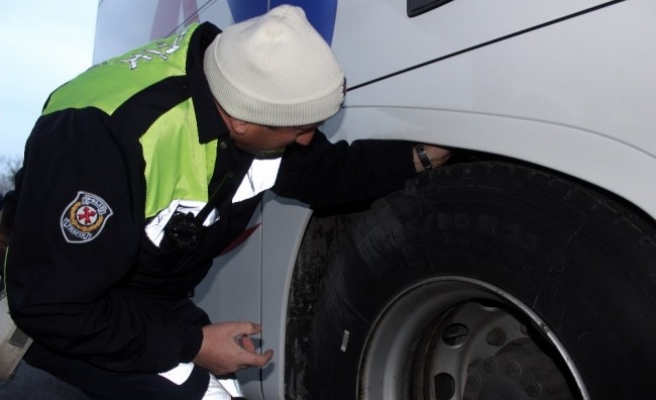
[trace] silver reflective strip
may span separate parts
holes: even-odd
[[[278,172],[282,158],[280,157],[273,159],[255,159],[241,183],[234,196],[231,202],[235,203],[249,199],[270,188],[274,185]]]
[[[243,392],[239,382],[235,379],[219,379],[210,373],[210,377],[208,387],[202,400],[230,400],[234,397],[244,397]],[[181,363],[177,366],[170,370],[159,374],[161,376],[178,385],[185,383],[191,374],[194,367],[194,363]]]
[[[233,397],[244,397],[242,389],[237,379],[218,379],[212,376],[213,379],[217,379],[224,389]]]
[[[164,229],[167,224],[175,212],[178,211],[185,213],[191,212],[195,217],[202,209],[206,203],[192,200],[173,200],[167,208],[160,211],[146,227],[145,230],[146,234],[153,244],[159,247],[164,236]],[[219,220],[218,210],[213,209],[203,223],[204,226],[209,226]]]
[[[202,399],[203,400],[231,400],[232,398],[231,393],[224,387],[220,381],[215,378],[211,373],[208,387],[206,392]]]
[[[191,374],[194,367],[194,363],[180,363],[175,367],[168,371],[158,374],[161,376],[178,385],[184,384]]]

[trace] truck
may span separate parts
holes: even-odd
[[[238,373],[248,399],[571,399],[632,399],[656,392],[656,203],[656,28],[656,2],[645,0],[287,0],[303,8],[309,20],[328,43],[345,71],[349,88],[343,109],[321,128],[331,140],[392,139],[439,145],[453,150],[449,164],[407,182],[404,189],[379,199],[316,210],[293,200],[267,195],[251,222],[248,239],[217,259],[211,272],[195,292],[194,299],[215,321],[248,320],[263,324],[258,344],[275,352],[274,360],[263,369],[250,368]],[[276,0],[100,0],[93,62],[98,62],[177,32],[193,23],[209,21],[221,28],[261,14],[283,2]]]

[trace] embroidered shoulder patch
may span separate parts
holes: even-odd
[[[61,217],[61,227],[65,240],[69,243],[86,243],[92,241],[100,234],[109,218],[113,213],[106,201],[97,195],[80,191],[77,196],[67,207],[64,211]]]

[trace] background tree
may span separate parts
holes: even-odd
[[[15,157],[0,156],[0,194],[4,195],[8,191],[14,188],[14,178],[16,173],[20,168],[22,164],[22,159]]]

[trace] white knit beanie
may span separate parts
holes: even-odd
[[[344,98],[345,90],[344,74],[326,42],[310,24],[301,8],[287,5],[282,5],[271,10],[266,14],[228,27],[207,48],[204,59],[204,69],[211,91],[218,102],[229,115],[240,120],[268,126],[287,127],[306,125],[324,121],[338,112]]]

